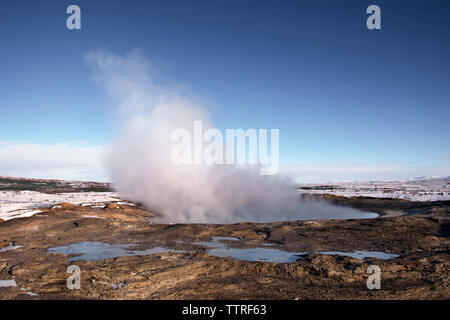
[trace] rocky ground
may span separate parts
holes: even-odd
[[[44,192],[48,194],[71,192],[109,192],[113,191],[112,187],[110,183],[104,183],[85,181],[72,181],[60,180],[38,179],[34,179],[20,178],[0,176],[0,190],[11,190],[18,191],[20,190]]]
[[[128,205],[111,204],[102,209],[65,204],[48,209],[30,217],[8,220],[0,224],[0,299],[450,299],[450,291],[448,287],[450,230],[448,201],[425,203],[391,199],[349,198],[334,196],[314,195],[341,205],[349,205],[382,214],[379,218],[354,220],[326,220],[271,223],[241,223],[228,225],[182,224],[169,225],[152,223],[156,215],[142,208]],[[268,247],[293,252],[308,252],[296,261],[288,263],[256,262],[217,257],[209,254],[206,247],[193,242],[210,240],[215,236],[235,237],[239,241],[226,241],[227,245],[238,248]],[[157,246],[162,246],[175,251],[139,256],[124,256],[111,259],[94,261],[81,260],[70,262],[74,256],[47,252],[49,248],[92,240],[113,244],[133,244],[133,250],[143,250]],[[337,251],[350,252],[354,250],[380,251],[399,255],[397,259],[384,260],[374,258],[358,259],[344,256],[317,254],[322,251]],[[378,265],[381,270],[381,290],[369,290],[365,284],[369,275],[366,271],[369,265]],[[70,274],[65,272],[70,264],[75,264],[81,268],[81,289],[68,290],[66,281]]]

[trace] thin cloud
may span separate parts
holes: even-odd
[[[418,177],[437,177],[450,176],[450,165],[441,164],[431,165],[389,163],[385,164],[375,163],[356,163],[316,162],[314,163],[308,163],[283,166],[281,172],[285,174],[289,174],[294,177],[295,181],[300,182],[310,182],[314,183],[352,181],[364,181],[387,180],[406,179]]]
[[[107,181],[107,176],[104,169],[103,160],[106,147],[100,145],[92,146],[82,143],[76,143],[72,142],[47,145],[40,144],[5,142],[0,142],[0,175],[29,178],[43,178],[56,179],[79,180]]]
[[[105,156],[107,152],[107,147],[99,145],[91,146],[84,143],[69,142],[49,145],[11,142],[0,142],[0,176],[7,176],[31,178],[40,178],[100,181],[110,181],[105,168]],[[403,179],[425,176],[432,176],[437,177],[450,176],[450,165],[442,164],[438,165],[402,164],[396,163],[390,164],[382,163],[314,162],[293,165],[281,166],[281,173],[293,176],[296,182],[310,182],[314,183],[352,181],[388,180]]]

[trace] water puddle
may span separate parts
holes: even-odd
[[[227,245],[221,241],[236,241],[239,239],[228,237],[213,237],[211,242],[195,242],[192,244],[205,246],[211,249],[206,251],[213,256],[222,257],[231,257],[237,260],[284,263],[294,262],[304,255],[309,254],[306,252],[290,252],[276,249],[268,248],[234,248],[226,246]]]
[[[362,260],[366,258],[376,258],[380,259],[385,260],[393,259],[399,257],[399,255],[386,253],[385,252],[371,251],[360,251],[356,250],[352,252],[327,251],[329,252],[318,252],[321,254],[328,255],[332,255],[349,256],[358,259]]]
[[[242,249],[234,248],[215,248],[208,250],[208,253],[214,256],[221,257],[231,257],[237,260],[248,261],[272,262],[279,263],[289,263],[294,262],[301,258],[302,256],[307,254],[307,252],[289,252],[276,249],[262,248],[246,248]]]
[[[124,287],[125,283],[125,281],[123,281],[118,283],[112,284],[114,283],[110,283],[103,281],[99,281],[97,282],[103,285],[106,285],[116,290],[118,289],[122,289]],[[92,281],[95,282],[95,280]]]
[[[201,242],[194,242],[191,244],[204,246],[210,248],[206,251],[212,255],[218,257],[230,257],[238,260],[283,263],[291,263],[296,261],[309,253],[310,252],[291,252],[278,249],[266,248],[235,248],[227,246],[228,245],[222,241],[237,241],[237,238],[225,237],[213,237],[211,241]],[[319,254],[328,255],[334,255],[349,256],[357,259],[376,258],[385,260],[397,258],[398,255],[374,251],[359,251],[347,252],[330,251],[326,252],[318,252]],[[269,246],[274,244],[264,244],[264,246]]]
[[[56,247],[47,249],[49,253],[60,253],[68,255],[77,255],[69,260],[73,261],[82,260],[94,261],[111,259],[124,256],[137,256],[154,254],[168,252],[186,252],[184,251],[174,250],[163,247],[155,247],[144,250],[131,250],[126,248],[135,246],[135,244],[112,244],[101,242],[82,242],[64,246]]]
[[[243,261],[252,261],[282,263],[291,263],[297,261],[310,252],[293,252],[267,247],[274,244],[264,244],[265,247],[245,248],[235,248],[228,245],[229,242],[237,241],[240,239],[229,237],[222,237],[216,236],[210,241],[193,242],[189,244],[207,247],[207,251],[210,255],[218,257],[229,257]],[[137,256],[154,254],[168,252],[187,252],[159,246],[144,250],[132,250],[128,249],[136,244],[112,244],[101,242],[82,242],[64,246],[56,247],[48,249],[48,253],[60,253],[73,256],[69,261],[85,260],[92,261],[105,260],[125,256]],[[326,251],[317,253],[324,255],[332,255],[349,256],[357,259],[376,258],[385,260],[392,259],[399,257],[398,255],[375,251],[360,251],[356,250],[352,252]],[[175,241],[178,243],[188,243],[183,241]]]

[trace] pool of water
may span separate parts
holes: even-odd
[[[376,258],[386,260],[393,259],[399,257],[399,255],[376,251],[360,251],[356,250],[352,252],[327,251],[329,252],[318,252],[321,254],[328,255],[332,255],[349,256],[354,258],[364,260],[362,259],[369,258]]]
[[[252,261],[282,263],[291,263],[297,261],[310,252],[292,252],[268,247],[268,245],[263,245],[266,247],[242,248],[238,248],[230,247],[229,244],[240,239],[229,237],[218,237],[213,237],[211,241],[190,242],[177,241],[177,243],[185,243],[207,247],[207,251],[210,255],[218,257],[228,257],[243,261]],[[93,261],[111,259],[124,256],[134,256],[147,255],[168,252],[188,252],[159,246],[144,250],[132,250],[128,248],[136,245],[134,244],[112,244],[101,242],[80,242],[71,245],[56,247],[47,249],[49,253],[60,253],[73,256],[70,261],[84,260]],[[352,252],[326,251],[317,253],[324,255],[332,255],[349,256],[357,259],[376,258],[385,260],[398,258],[398,255],[375,251],[360,251],[356,250]]]
[[[124,256],[134,256],[147,255],[168,252],[185,252],[162,247],[155,247],[144,250],[130,250],[129,248],[136,245],[134,244],[113,244],[101,242],[82,242],[69,245],[51,248],[47,249],[49,253],[60,253],[68,255],[77,255],[69,260],[71,261],[84,260],[93,261],[111,259]]]
[[[192,244],[204,246],[210,248],[206,251],[211,255],[219,257],[230,257],[237,260],[250,261],[272,262],[279,263],[289,263],[294,262],[306,255],[310,252],[291,252],[278,249],[268,248],[237,248],[229,247],[225,241],[237,241],[237,238],[225,237],[213,237],[211,241],[199,242],[195,242]],[[328,251],[326,252],[318,252],[319,254],[328,255],[337,255],[354,257],[358,259],[373,258],[384,259],[384,260],[397,258],[398,255],[375,251],[358,251],[348,252]]]
[[[290,252],[277,249],[267,248],[237,248],[229,247],[222,241],[237,241],[237,238],[225,237],[213,237],[211,241],[205,242],[195,242],[192,244],[204,246],[210,248],[206,251],[211,255],[219,257],[231,257],[237,260],[252,261],[270,262],[283,263],[294,262],[304,255],[309,254],[306,252]]]

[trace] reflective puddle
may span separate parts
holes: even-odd
[[[147,255],[168,252],[185,252],[162,247],[155,247],[144,250],[131,250],[126,248],[136,246],[136,244],[112,244],[101,242],[82,242],[64,246],[56,247],[47,249],[49,253],[60,253],[68,255],[77,255],[69,260],[71,261],[84,260],[93,261],[111,259],[124,256],[134,256]]]
[[[227,245],[221,241],[236,241],[239,239],[228,237],[213,237],[211,241],[207,242],[195,242],[192,244],[205,246],[211,249],[206,251],[213,256],[222,257],[231,257],[237,260],[250,261],[272,262],[281,263],[295,262],[304,255],[309,254],[306,252],[290,252],[276,249],[268,248],[234,248],[226,246]]]
[[[211,241],[191,242],[175,241],[178,243],[190,244],[207,247],[207,251],[210,255],[218,257],[228,257],[243,261],[252,261],[282,263],[291,263],[297,261],[310,252],[293,252],[267,247],[274,244],[264,244],[265,247],[245,248],[237,248],[231,247],[227,244],[240,239],[229,237],[222,237],[216,236]],[[135,246],[135,244],[112,244],[101,242],[81,242],[65,246],[56,247],[48,249],[48,253],[60,253],[73,256],[70,261],[84,260],[93,261],[111,259],[124,256],[137,256],[155,254],[167,252],[188,252],[159,246],[144,250],[130,250],[129,248]],[[360,251],[356,250],[352,252],[326,251],[317,253],[324,255],[334,255],[347,256],[362,260],[366,258],[376,258],[385,260],[398,258],[399,255],[375,251]]]
[[[399,255],[386,253],[385,252],[371,251],[358,251],[356,250],[352,252],[327,251],[329,252],[318,252],[321,254],[328,255],[332,255],[349,256],[354,258],[364,260],[362,259],[369,258],[376,258],[386,260],[393,259],[399,257]]]
[[[291,252],[277,249],[267,248],[236,248],[230,247],[223,241],[237,241],[237,238],[225,237],[213,237],[211,241],[203,242],[195,242],[191,244],[204,246],[210,248],[206,251],[211,255],[219,257],[230,257],[237,260],[250,261],[256,261],[282,263],[289,263],[294,262],[306,255],[310,252]],[[328,255],[334,255],[349,256],[357,259],[374,258],[382,259],[384,260],[397,258],[398,255],[374,251],[358,251],[348,252],[328,251],[326,252],[318,252],[319,254]],[[264,244],[266,247],[274,244]]]

